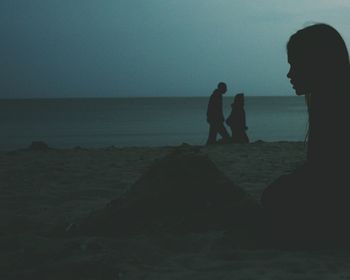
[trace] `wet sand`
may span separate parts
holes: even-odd
[[[0,152],[0,216],[2,221],[0,229],[0,279],[181,279],[350,279],[350,250],[292,250],[258,249],[248,244],[238,245],[232,233],[223,231],[213,231],[204,233],[143,235],[125,237],[73,236],[63,237],[55,233],[76,223],[88,215],[91,211],[102,208],[110,201],[125,192],[153,162],[163,157],[175,147],[143,148],[145,147],[124,148],[109,147],[104,149],[63,149],[33,150],[27,149],[8,152]],[[277,177],[292,170],[303,162],[305,158],[304,144],[300,142],[279,142],[269,143],[258,142],[251,144],[236,144],[206,147],[196,146],[211,159],[224,174],[258,200],[264,188]]]

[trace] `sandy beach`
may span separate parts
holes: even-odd
[[[173,151],[177,147],[164,147],[152,148],[140,147],[122,148],[110,147],[102,149],[85,149],[80,147],[73,149],[48,149],[38,150],[28,149],[0,152],[0,215],[2,221],[0,231],[0,279],[174,279],[306,279],[350,279],[350,251],[337,249],[327,250],[292,250],[258,249],[246,244],[239,246],[230,232],[222,231],[182,234],[135,235],[123,237],[79,236],[55,236],[54,232],[78,223],[93,211],[101,208],[130,188],[143,173],[155,162]],[[263,190],[268,184],[281,175],[290,172],[305,160],[305,148],[303,142],[256,142],[251,144],[232,144],[206,147],[196,146],[202,153],[206,154],[225,175],[238,186],[242,188],[258,201]]]

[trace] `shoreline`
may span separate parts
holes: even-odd
[[[267,144],[276,144],[301,143],[305,144],[305,142],[301,140],[296,141],[294,140],[285,140],[267,141],[259,139],[252,142],[242,144],[238,143],[229,143],[225,144],[219,143],[208,146],[205,144],[194,144],[183,142],[178,144],[149,146],[136,145],[130,146],[122,146],[114,145],[95,147],[88,147],[79,145],[68,147],[62,147],[52,146],[45,141],[38,140],[32,141],[31,145],[29,141],[28,144],[29,145],[16,148],[8,149],[0,149],[0,153],[12,152],[19,151],[24,151],[33,150],[31,146],[33,143],[37,142],[45,144],[47,147],[47,149],[54,150],[99,150],[122,149],[155,149],[176,148],[184,145],[186,146],[206,148],[207,147],[229,146],[232,145],[244,145]],[[45,150],[46,148],[41,149]]]

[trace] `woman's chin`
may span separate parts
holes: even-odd
[[[305,95],[305,91],[304,90],[296,89],[295,88],[295,92],[297,96]]]

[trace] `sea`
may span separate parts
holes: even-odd
[[[10,150],[26,148],[34,141],[44,141],[52,148],[72,148],[77,147],[88,148],[144,146],[175,146],[184,143],[195,145],[202,145],[206,143],[209,127],[206,121],[206,113],[209,97],[166,97],[162,98],[83,98],[61,99],[0,99],[0,129],[2,133],[0,140],[0,150]],[[260,140],[265,141],[304,141],[307,129],[307,111],[303,97],[293,96],[255,97],[246,96],[245,101],[246,120],[248,128],[247,133],[251,142]],[[226,117],[230,114],[232,99],[226,96],[223,100],[224,112]]]

